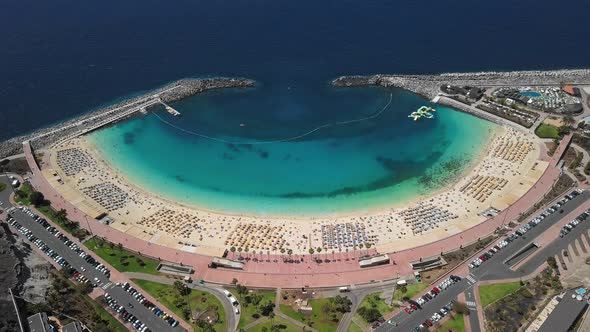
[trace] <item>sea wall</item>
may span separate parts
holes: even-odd
[[[251,87],[255,85],[255,81],[242,78],[208,78],[206,79],[182,79],[148,92],[142,95],[127,99],[109,106],[45,128],[40,129],[28,134],[8,139],[0,143],[0,159],[5,157],[22,153],[22,142],[29,140],[34,149],[38,149],[47,147],[59,140],[76,134],[89,128],[119,121],[135,114],[133,110],[144,106],[148,108],[154,105],[158,97],[168,104],[197,94],[207,90],[230,88],[238,88]]]
[[[572,69],[570,70],[533,71],[491,72],[461,73],[447,73],[435,75],[386,75],[356,76],[342,76],[335,79],[331,82],[335,86],[345,87],[364,86],[371,86],[396,87],[408,90],[430,99],[434,98],[440,92],[440,85],[447,84],[465,86],[493,87],[496,86],[541,86],[560,85],[566,83],[575,85],[584,84],[590,84],[590,69]]]

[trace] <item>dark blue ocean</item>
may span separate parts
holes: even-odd
[[[133,93],[148,89],[182,77],[197,76],[245,76],[258,80],[261,84],[282,91],[290,86],[304,87],[312,92],[326,85],[331,78],[343,74],[398,73],[429,73],[457,71],[569,68],[590,66],[590,44],[584,40],[588,34],[587,15],[590,11],[590,1],[509,0],[481,1],[450,0],[444,1],[397,0],[393,1],[320,1],[220,0],[216,1],[184,0],[69,1],[7,0],[0,3],[0,76],[2,80],[0,91],[0,140],[75,116]]]

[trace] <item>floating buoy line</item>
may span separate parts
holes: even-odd
[[[242,144],[257,145],[277,143],[297,140],[312,134],[317,131],[326,128],[334,126],[351,124],[365,121],[377,118],[389,107],[392,101],[392,93],[390,96],[388,103],[378,112],[370,116],[358,119],[330,123],[319,126],[311,130],[299,135],[287,138],[264,141],[232,141],[210,136],[182,128],[164,119],[153,111],[152,114],[158,118],[163,123],[177,130],[191,135],[210,140],[223,143],[239,145]],[[240,124],[241,128],[245,126],[244,124]]]

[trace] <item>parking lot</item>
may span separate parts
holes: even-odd
[[[443,316],[445,306],[455,300],[459,294],[469,289],[479,280],[490,280],[519,277],[524,274],[530,273],[546,260],[546,256],[541,260],[533,260],[535,264],[528,263],[517,271],[512,271],[505,261],[513,254],[527,245],[551,226],[579,207],[590,199],[590,191],[579,191],[565,196],[557,203],[523,224],[513,232],[504,236],[486,252],[469,262],[470,272],[466,277],[450,285],[444,290],[440,290],[440,285],[430,288],[427,294],[431,295],[436,287],[441,292],[433,299],[408,313],[407,307],[391,319],[375,329],[377,331],[425,331],[429,329],[429,321],[433,323],[433,318],[437,318],[435,314]],[[418,302],[418,297],[412,300]]]
[[[117,287],[109,279],[110,273],[109,269],[102,265],[87,252],[74,243],[67,235],[61,233],[51,226],[48,222],[25,207],[12,207],[8,201],[10,191],[6,190],[0,193],[0,200],[4,209],[9,213],[8,220],[9,225],[20,233],[47,255],[51,259],[61,266],[67,274],[71,275],[76,282],[86,282],[102,288],[119,305],[113,314],[121,316],[119,318],[132,324],[135,329],[143,332],[152,331],[184,331],[173,318],[156,315],[153,310],[144,304],[140,304],[134,296],[121,287]]]

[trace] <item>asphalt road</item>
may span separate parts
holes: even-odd
[[[428,319],[444,305],[450,301],[456,299],[460,293],[468,291],[478,280],[489,280],[511,278],[527,275],[536,270],[541,264],[545,262],[547,257],[566,248],[568,243],[590,226],[588,221],[581,223],[569,234],[564,239],[559,238],[543,248],[529,261],[516,271],[512,271],[509,266],[503,263],[513,254],[524,247],[541,234],[551,226],[585,202],[590,199],[590,192],[586,191],[563,205],[563,213],[556,212],[548,216],[539,224],[501,250],[479,267],[471,270],[469,275],[440,293],[437,297],[424,305],[422,310],[415,311],[410,315],[403,310],[390,320],[398,324],[394,326],[387,322],[375,330],[380,332],[391,331],[413,331],[419,325]],[[478,325],[476,312],[472,311],[470,316],[474,316],[472,323]],[[534,214],[529,219],[538,216]]]
[[[479,324],[479,321],[477,313],[477,308],[474,289],[472,288],[475,286],[471,285],[465,292],[465,296],[466,302],[467,307],[470,312],[469,317],[471,332],[477,332],[481,331]]]
[[[533,271],[549,257],[557,255],[568,249],[569,244],[573,243],[575,239],[580,239],[584,236],[587,236],[588,231],[590,228],[590,218],[589,220],[583,221],[562,238],[557,237],[556,240],[539,249],[537,254],[518,268],[518,272],[523,271],[524,275]],[[569,252],[570,256],[576,252]]]
[[[44,227],[22,211],[17,209],[10,213],[18,223],[30,230],[33,234],[70,263],[75,268],[84,275],[91,281],[98,277],[100,286],[114,298],[120,305],[124,306],[126,310],[136,317],[150,329],[155,332],[164,331],[185,331],[180,325],[173,328],[166,322],[152,313],[149,309],[139,303],[128,293],[120,287],[116,287],[105,275],[98,271],[90,264],[83,259],[75,252],[68,247],[59,239],[47,231]],[[0,192],[0,201],[2,201],[2,208],[6,210],[12,206],[9,201],[9,195],[13,192],[7,187],[5,191]],[[0,176],[0,181],[8,184],[8,179],[4,176]],[[129,303],[133,304],[133,308],[129,306]],[[82,266],[86,271],[82,272]],[[90,249],[85,252],[91,253]]]

